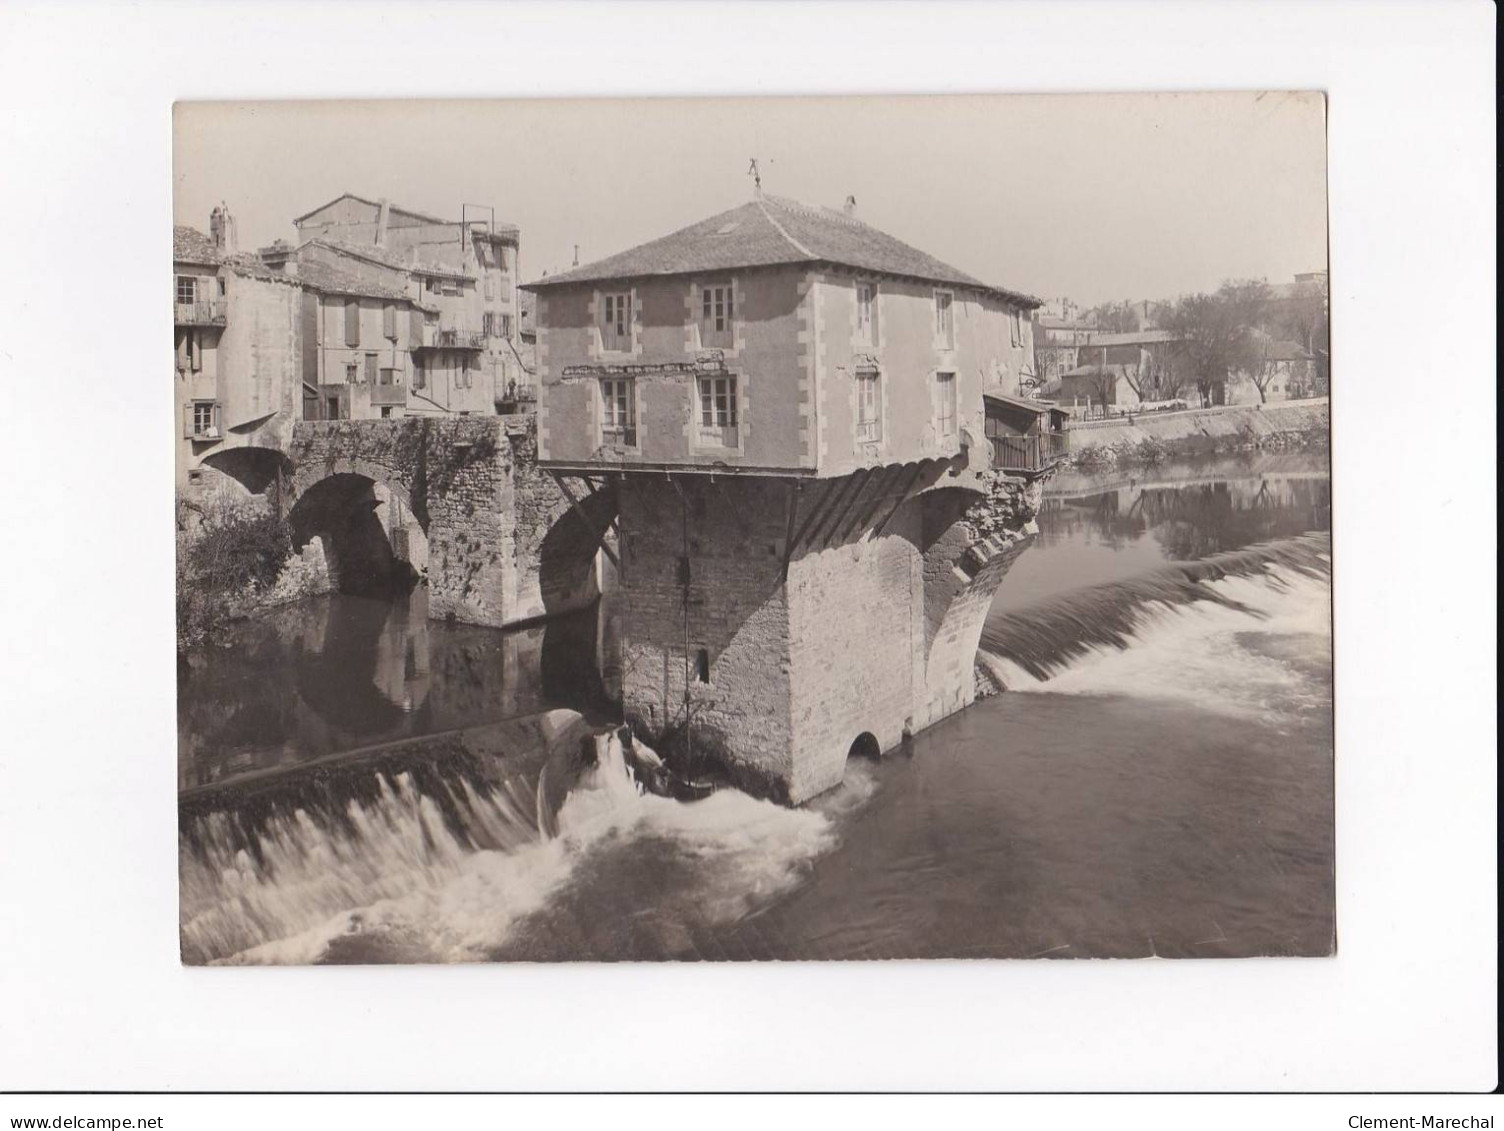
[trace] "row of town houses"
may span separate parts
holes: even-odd
[[[251,252],[237,247],[236,222],[226,206],[212,210],[207,233],[188,225],[174,228],[174,302],[176,398],[181,416],[176,467],[179,489],[204,487],[206,462],[245,447],[285,449],[296,421],[381,419],[411,415],[491,414],[517,411],[535,398],[529,306],[518,286],[519,229],[496,219],[492,210],[464,206],[461,219],[444,219],[347,193],[292,221],[298,237]]]
[[[218,486],[246,447],[287,450],[296,422],[532,412],[542,395],[553,415],[540,452],[586,462],[792,467],[822,449],[839,464],[901,462],[917,451],[947,458],[969,447],[1031,473],[1060,455],[1063,418],[1023,392],[1033,366],[1033,314],[1042,300],[982,282],[860,221],[853,210],[810,206],[760,193],[750,203],[606,260],[518,286],[519,230],[486,212],[447,220],[348,193],[294,220],[298,238],[250,252],[238,250],[233,217],[225,206],[213,210],[208,233],[182,226],[174,231],[176,376],[181,419],[177,486],[190,496]],[[823,390],[818,436],[810,434],[811,374],[837,355],[836,371],[851,388]]]
[[[1032,475],[1063,457],[1069,416],[1171,399],[1164,378],[1180,343],[1160,329],[1113,335],[1039,313],[1043,300],[974,278],[856,218],[854,199],[838,210],[763,195],[753,201],[612,257],[523,285],[519,279],[519,229],[470,204],[448,220],[347,193],[296,219],[297,239],[243,253],[228,208],[214,209],[207,234],[187,226],[174,230],[176,379],[181,418],[177,486],[190,495],[210,488],[246,447],[286,451],[296,422],[532,412],[541,400],[549,417],[539,456],[575,465],[797,468],[808,462],[863,466],[974,452],[992,466]],[[1271,342],[1267,353],[1282,368],[1261,400],[1309,395],[1314,358],[1295,343]],[[1217,404],[1236,401],[1232,375],[1210,394]]]

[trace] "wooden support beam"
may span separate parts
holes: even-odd
[[[793,537],[787,551],[788,555],[792,556],[793,551],[800,545],[815,523],[826,513],[827,507],[842,485],[836,480],[827,480],[823,483],[820,497],[809,511],[805,520]]]
[[[851,522],[839,533],[843,541],[857,531],[869,520],[883,500],[888,497],[886,493],[903,473],[902,465],[884,468],[879,476],[875,476],[876,490],[867,493],[867,497],[855,509]]]
[[[879,525],[875,529],[874,534],[881,534],[886,528],[900,507],[910,498],[914,488],[923,475],[925,465],[923,461],[916,465],[912,474],[898,495],[892,507]]]
[[[849,490],[844,492],[840,500],[832,510],[833,522],[823,523],[812,540],[818,540],[822,546],[828,544],[830,538],[845,520],[851,506],[872,475],[872,469],[859,469],[850,476]]]
[[[789,565],[794,546],[794,533],[798,515],[800,498],[803,490],[803,482],[797,481],[790,483],[788,491],[785,547],[782,557],[781,576],[783,580],[787,579]]]
[[[551,469],[549,473],[554,479],[570,503],[572,512],[576,514],[593,539],[598,536],[595,527],[586,514],[577,497],[567,484],[565,476]],[[620,570],[620,563],[616,555],[602,538],[599,544],[600,550],[605,553],[614,566]]]

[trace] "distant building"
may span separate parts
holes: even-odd
[[[402,402],[375,406],[404,413],[493,412],[504,402],[531,401],[531,381],[518,348],[520,305],[516,282],[519,265],[519,235],[517,227],[496,221],[493,210],[465,204],[461,220],[447,220],[347,193],[294,220],[299,239],[294,254],[300,267],[315,262],[407,300],[406,310],[422,313],[406,334],[390,337],[391,324],[384,324],[381,338],[401,340],[410,360],[409,394]],[[320,373],[323,384],[345,380],[338,371]],[[389,297],[384,293],[354,296],[363,299]]]
[[[1261,398],[1254,373],[1243,369],[1231,375],[1227,396],[1228,403],[1260,403],[1264,401],[1278,401],[1324,395],[1318,384],[1318,358],[1300,344],[1257,332],[1254,352],[1260,377],[1265,385]]]

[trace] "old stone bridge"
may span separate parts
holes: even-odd
[[[520,415],[297,423],[288,450],[236,448],[204,461],[257,495],[264,495],[288,517],[304,568],[327,574],[327,586],[346,592],[376,591],[390,584],[395,570],[427,577],[430,617],[494,626],[513,625],[587,606],[599,595],[596,556],[615,519],[615,499],[587,481],[568,488],[537,467],[535,417]]]

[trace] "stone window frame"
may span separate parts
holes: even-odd
[[[733,274],[692,280],[688,300],[688,341],[693,351],[719,350],[727,359],[737,357],[744,346],[743,330],[744,322],[745,292],[738,275]],[[730,345],[713,345],[705,343],[702,322],[705,291],[718,287],[730,287],[732,310],[729,329]]]
[[[692,446],[695,450],[726,454],[744,454],[747,430],[746,416],[747,398],[745,374],[739,371],[724,371],[696,373],[693,380],[689,434]],[[735,424],[724,426],[710,426],[711,430],[719,428],[719,433],[707,429],[703,422],[703,399],[701,381],[729,380],[734,382],[731,400]],[[735,428],[736,443],[730,445],[723,443],[726,428]]]
[[[641,303],[638,288],[633,286],[602,287],[595,289],[590,306],[592,333],[592,356],[606,358],[638,357],[641,352]],[[628,348],[607,348],[604,330],[605,305],[608,296],[614,298],[626,295],[629,304],[627,326]]]
[[[933,309],[934,315],[933,338],[935,348],[943,352],[950,352],[956,350],[957,330],[956,326],[957,298],[956,291],[952,288],[934,287],[933,292]],[[947,299],[946,310],[946,334],[941,333],[941,295]]]
[[[853,371],[854,401],[853,437],[858,452],[870,445],[882,445],[886,434],[885,421],[886,398],[882,371],[879,367],[863,365]],[[864,422],[862,414],[863,402],[863,387],[870,376],[875,393],[873,400],[874,414],[872,419]],[[864,436],[861,431],[864,423],[871,425],[873,435]]]
[[[883,289],[877,278],[857,277],[853,285],[853,316],[852,345],[855,352],[875,352],[881,349],[883,319],[881,314]],[[862,328],[861,315],[863,288],[870,288],[871,293],[869,326],[865,335]]]
[[[960,405],[959,374],[956,368],[938,367],[931,371],[931,392],[932,420],[937,440],[941,442],[952,439],[959,439],[960,431]],[[948,431],[943,428],[942,401],[942,389],[946,383],[941,379],[948,377],[949,381],[952,401],[951,406],[950,427]]]
[[[596,389],[594,399],[596,431],[600,447],[606,447],[638,453],[641,449],[641,394],[638,379],[635,375],[605,374],[595,380]],[[607,425],[607,384],[621,382],[629,386],[628,411],[630,420],[624,425]],[[630,432],[630,440],[608,438],[608,430],[614,434]]]

